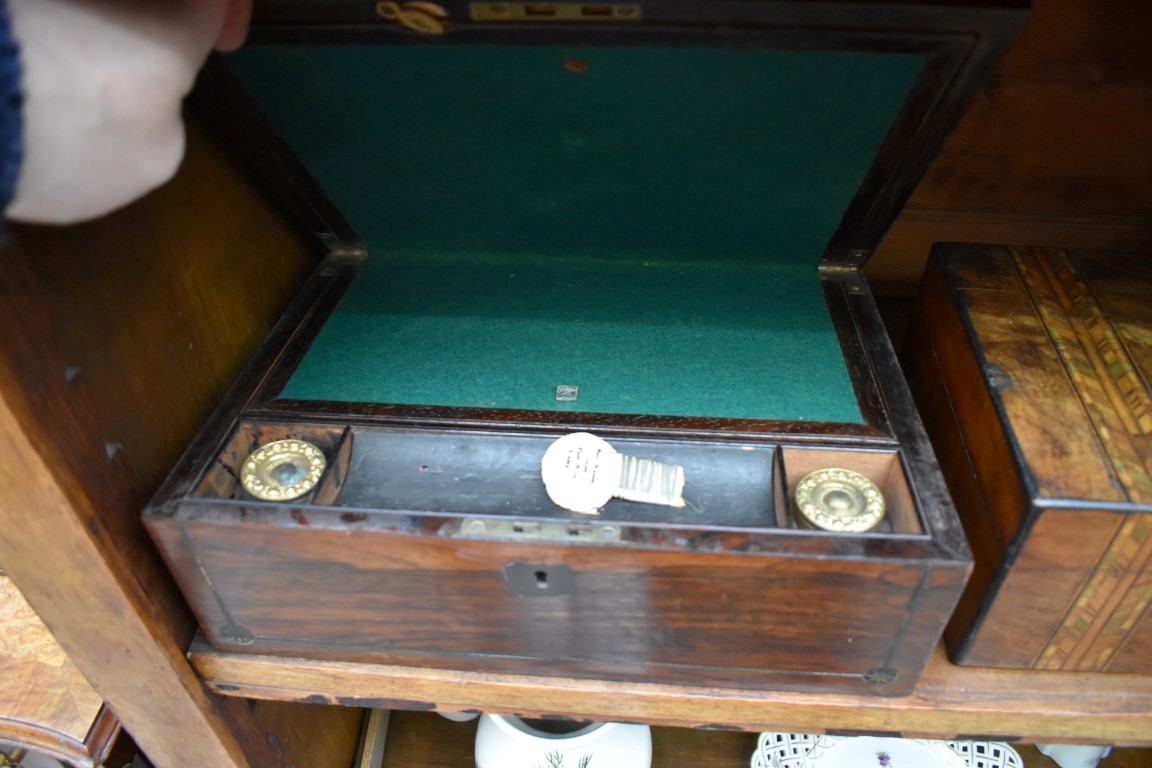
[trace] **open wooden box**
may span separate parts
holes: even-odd
[[[204,100],[259,174],[330,254],[146,512],[145,520],[215,647],[259,653],[498,671],[900,694],[911,689],[961,592],[972,561],[860,269],[1021,19],[1015,3],[458,4],[424,21],[397,20],[430,7],[380,4],[384,22],[352,3],[268,3],[251,46],[211,77]],[[623,452],[684,466],[686,508],[613,500],[592,516],[552,505],[540,478],[540,457],[554,438],[571,431],[594,431]],[[799,478],[824,466],[855,470],[881,486],[889,511],[882,527],[859,535],[798,527],[791,498]],[[256,447],[287,437],[307,440],[324,451],[329,468],[310,496],[286,503],[255,500],[238,483],[239,466]],[[565,387],[579,387],[576,401],[557,397]]]

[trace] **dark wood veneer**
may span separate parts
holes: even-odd
[[[366,18],[367,5],[267,3],[254,24],[253,41],[326,44],[485,45],[558,44],[821,48],[925,53],[928,62],[823,255],[812,279],[819,278],[865,423],[843,424],[281,400],[277,397],[356,273],[360,249],[354,234],[281,142],[263,140],[264,122],[223,129],[291,214],[330,254],[150,506],[145,519],[212,643],[222,650],[508,674],[560,674],[574,678],[689,683],[708,680],[735,686],[895,695],[912,689],[970,572],[970,556],[867,284],[857,269],[877,243],[1022,17],[1020,4],[710,3],[661,2],[645,5],[643,23],[617,26],[507,25],[452,21],[443,37],[422,37]],[[619,542],[473,538],[460,533],[470,505],[444,512],[341,507],[339,487],[349,449],[355,456],[358,433],[374,432],[488,435],[493,440],[556,435],[575,429],[593,430],[609,438],[772,448],[778,467],[764,526],[726,527],[709,520],[660,524],[611,519]],[[872,474],[888,492],[894,529],[848,536],[796,529],[791,523],[790,492],[802,471],[826,460]],[[236,466],[252,446],[275,435],[312,438],[336,461],[316,497],[286,504],[258,502],[235,490]],[[235,110],[255,117],[242,95],[218,73],[207,82],[202,98],[219,121]],[[526,567],[567,585],[531,598],[515,584],[515,571]],[[447,4],[452,19],[467,19],[466,5]]]

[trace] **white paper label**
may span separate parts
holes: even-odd
[[[541,463],[542,475],[548,495],[557,505],[574,512],[590,514],[597,512],[616,492],[620,471],[621,458],[617,451],[603,439],[589,433],[580,432],[567,435],[554,442],[546,451]]]
[[[542,477],[549,497],[560,507],[583,514],[594,514],[614,496],[634,501],[681,507],[685,505],[682,494],[685,483],[683,467],[653,460],[621,455],[605,440],[589,433],[580,432],[563,436],[549,446],[541,462]]]

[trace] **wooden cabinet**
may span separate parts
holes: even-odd
[[[340,765],[328,750],[353,752],[360,714],[355,710],[269,706],[214,696],[199,681],[183,655],[196,627],[139,523],[139,510],[264,334],[307,265],[292,236],[247,188],[204,136],[194,132],[186,165],[177,181],[138,204],[93,224],[63,229],[15,228],[0,261],[0,434],[0,562],[70,658],[158,766],[179,766],[191,756],[218,766]]]
[[[198,646],[186,661],[195,625],[138,523],[139,510],[206,418],[310,267],[295,238],[252,194],[202,132],[193,132],[187,164],[175,183],[106,221],[60,230],[16,228],[0,262],[0,503],[0,561],[80,669],[160,767],[181,765],[191,756],[217,766],[335,766],[350,762],[362,706],[470,708],[642,720],[680,726],[722,725],[747,729],[850,730],[935,735],[1017,736],[1042,741],[1141,743],[1152,741],[1152,690],[1143,678],[1114,677],[1106,684],[1079,674],[958,669],[938,650],[911,696],[887,699],[642,684],[614,686],[562,678],[468,675],[459,671],[328,663],[211,653]],[[1114,41],[1141,38],[1150,20],[1141,0],[1110,0],[1106,14],[1088,0],[1039,0],[1025,36],[937,166],[871,265],[879,290],[910,290],[909,256],[925,259],[931,238],[1040,242],[1038,231],[1068,244],[1127,248],[1150,242],[1148,186],[1135,183],[1152,163],[1152,148],[1133,137],[1118,156],[1086,161],[1116,133],[1147,123],[1152,102],[1146,76],[1148,47]],[[1077,140],[1074,148],[1029,144],[1030,162],[1015,163],[1033,132],[1042,127]],[[1107,128],[1104,134],[1055,119],[1039,120],[1024,93],[1061,118],[1073,113]],[[1029,188],[1027,199],[1000,186],[994,199],[982,195],[990,185],[1014,180]],[[1005,103],[1016,104],[1026,117],[1004,118]],[[706,743],[716,731],[683,732]]]

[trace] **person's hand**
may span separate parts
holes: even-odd
[[[24,153],[13,199],[6,213],[9,218],[46,223],[70,223],[100,216],[133,200],[167,181],[176,171],[184,152],[184,131],[181,115],[182,102],[212,47],[230,51],[244,42],[253,0],[8,0],[12,29],[20,49],[24,96],[23,119]]]

